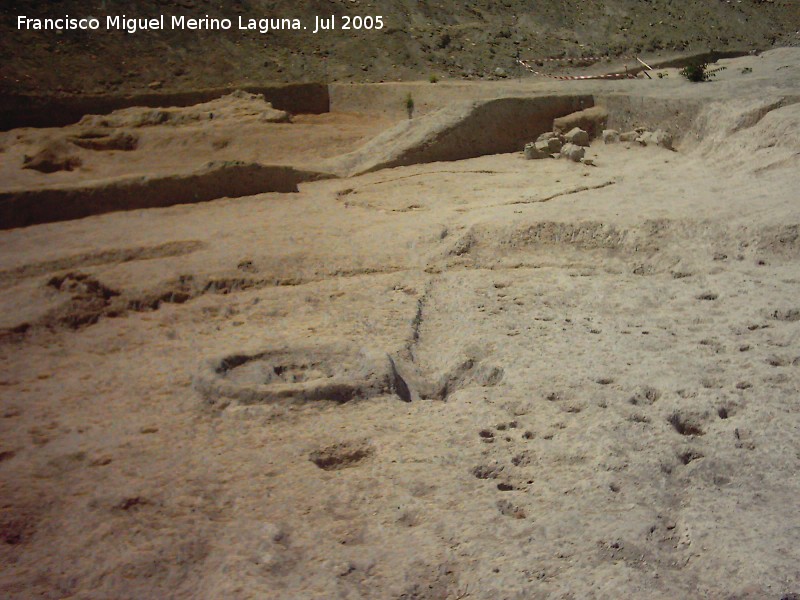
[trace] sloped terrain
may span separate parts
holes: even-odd
[[[244,0],[231,4],[197,0],[127,0],[96,4],[78,0],[44,3],[27,0],[3,5],[0,29],[0,80],[7,91],[40,94],[116,93],[148,90],[151,84],[162,90],[186,90],[277,81],[389,81],[427,78],[432,74],[442,78],[491,77],[499,67],[509,75],[518,73],[514,60],[518,53],[524,58],[559,56],[617,56],[636,53],[648,55],[734,50],[745,51],[798,44],[800,10],[794,0],[755,0],[696,2],[689,0],[531,1],[523,0],[420,3],[408,0],[326,1],[303,2]],[[247,31],[188,31],[102,32],[40,32],[15,30],[17,16],[55,17],[105,14],[148,17],[162,14],[233,19],[272,17],[300,18],[308,31],[274,31],[267,34]],[[342,31],[312,33],[316,16],[343,15],[383,15],[386,26],[380,32]]]

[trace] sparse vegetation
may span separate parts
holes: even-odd
[[[438,76],[434,74],[431,74],[429,78],[430,83],[434,84],[438,82]]]
[[[414,109],[415,107],[414,100],[410,92],[409,92],[405,100],[405,106],[409,119],[411,119],[413,115]]]
[[[276,32],[282,42],[264,45],[265,35],[232,30],[189,36],[171,28],[120,36],[75,35],[67,31],[56,39],[51,32],[17,29],[15,17],[0,20],[0,35],[4,42],[4,82],[17,91],[37,94],[62,87],[73,93],[147,93],[149,84],[161,81],[161,89],[176,92],[221,87],[249,81],[257,69],[258,79],[265,82],[326,81],[393,81],[398,78],[426,80],[435,71],[442,82],[461,78],[462,73],[488,75],[501,63],[513,78],[518,72],[510,60],[519,49],[524,60],[570,55],[577,64],[586,55],[628,56],[638,53],[676,53],[691,49],[738,50],[742,48],[767,48],[796,38],[798,13],[796,0],[705,2],[695,0],[578,2],[567,4],[553,0],[465,3],[386,2],[383,30],[362,28],[363,42],[353,43],[354,25],[327,33],[323,50],[313,32],[320,5],[337,5],[337,24],[344,26],[343,15],[358,16],[358,4],[354,1],[298,3],[287,0],[239,0],[233,4],[246,21],[264,12],[265,5],[273,16],[298,18],[309,30]],[[59,6],[59,11],[77,15],[89,6],[103,15],[112,8],[132,15],[134,2],[62,0],[40,6]],[[141,5],[172,7],[193,6],[211,19],[231,18],[230,3],[181,0],[161,0]],[[84,42],[91,43],[98,59],[92,69],[73,69],[87,50]],[[221,43],[222,59],[209,53],[207,43]],[[736,7],[735,14],[728,10],[700,8],[726,4]],[[19,7],[38,5],[30,0]],[[153,52],[153,43],[165,52]],[[21,12],[35,17],[31,8]]]
[[[718,72],[725,69],[727,67],[718,67],[714,69],[708,69],[708,64],[704,62],[695,62],[683,68],[679,73],[692,82],[706,82]]]
[[[741,69],[741,74],[748,74],[752,73],[753,69],[749,67],[745,67]]]
[[[703,82],[709,80],[709,74],[707,70],[707,63],[703,62],[698,62],[685,66],[680,72],[680,74],[692,82]]]

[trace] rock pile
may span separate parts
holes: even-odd
[[[579,145],[571,143],[568,143],[561,147],[560,156],[566,158],[567,158],[575,162],[580,162],[584,157],[585,151],[583,147]]]
[[[528,143],[524,149],[525,158],[529,160],[556,157],[567,158],[576,162],[581,162],[585,153],[584,147],[589,146],[590,139],[588,134],[585,130],[575,127],[565,134],[556,133],[552,131],[541,134],[535,142]]]
[[[566,141],[572,144],[580,146],[589,146],[590,139],[588,132],[577,127],[575,127],[565,134],[564,137]]]
[[[635,142],[645,146],[659,146],[673,151],[673,139],[671,134],[660,129],[653,131],[649,131],[643,128],[637,128],[637,129],[623,133],[610,129],[603,130],[602,134],[602,138],[605,143],[628,142]]]
[[[592,160],[585,157],[585,148],[589,146],[591,137],[588,131],[575,127],[563,134],[557,130],[543,133],[533,142],[526,144],[524,151],[525,158],[529,160],[548,158],[566,158],[575,162],[581,162],[590,166],[594,164]],[[603,129],[600,136],[605,144],[621,142],[635,142],[643,146],[657,146],[673,150],[673,139],[671,133],[658,129],[651,131],[641,128],[621,133],[612,129]]]
[[[598,133],[605,128],[608,118],[608,112],[606,108],[602,106],[595,106],[587,109],[554,119],[553,128],[556,133],[564,133],[579,128],[583,130],[592,138],[598,137]]]

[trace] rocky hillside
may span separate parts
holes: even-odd
[[[48,3],[25,0],[13,3],[2,3],[0,31],[0,84],[6,92],[67,93],[109,93],[153,89],[187,89],[233,84],[278,81],[381,81],[405,79],[494,76],[498,68],[512,73],[517,52],[523,57],[644,54],[648,56],[710,50],[748,50],[800,44],[800,4],[795,0],[568,0],[486,0],[422,2],[407,0],[314,0],[298,3],[287,0],[241,0],[229,3],[218,0],[64,0]],[[105,15],[124,15],[132,17],[172,16],[229,18],[233,26],[229,31],[142,31],[132,34],[122,31],[18,31],[17,17],[99,17],[105,30]],[[262,32],[237,29],[239,19],[274,17],[297,18],[309,29]],[[379,31],[343,31],[344,16],[373,16],[381,15],[385,26]],[[336,15],[338,30],[313,33],[315,18]]]

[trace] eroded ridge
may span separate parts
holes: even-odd
[[[298,192],[298,183],[326,178],[330,175],[299,170],[292,167],[264,165],[235,161],[219,163],[210,163],[198,172],[152,178],[144,177],[132,177],[110,181],[104,184],[4,192],[0,193],[0,230],[58,221],[70,220],[115,211],[163,207],[179,204],[206,202],[225,197],[235,198],[270,192]]]

